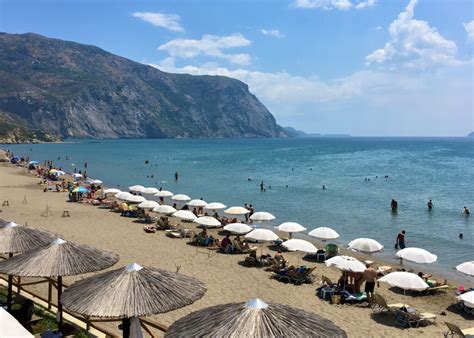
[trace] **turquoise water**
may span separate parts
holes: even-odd
[[[465,204],[474,212],[473,180],[474,176],[474,140],[466,138],[439,139],[415,138],[353,138],[335,139],[315,138],[311,139],[234,139],[202,140],[126,140],[84,141],[76,143],[26,145],[14,145],[7,147],[19,155],[24,155],[36,160],[52,159],[66,170],[73,171],[75,164],[79,170],[87,160],[89,176],[103,180],[110,188],[119,185],[124,188],[134,184],[159,187],[196,198],[202,197],[208,202],[218,201],[230,206],[251,202],[259,211],[269,211],[277,217],[273,225],[286,221],[298,221],[310,230],[319,226],[333,227],[341,236],[339,242],[346,244],[356,237],[368,237],[376,239],[386,247],[382,255],[393,257],[395,237],[400,230],[406,229],[408,245],[424,248],[438,255],[438,263],[423,268],[453,274],[452,268],[459,263],[474,259],[473,229],[474,213],[469,218],[460,214]],[[399,212],[395,215],[390,212],[390,202],[393,197],[399,202]],[[434,210],[427,212],[426,204],[429,199],[433,200]],[[260,191],[259,184],[262,179],[267,187],[265,192]],[[175,170],[180,174],[179,182],[174,181]],[[464,240],[457,239],[460,232],[464,234]],[[73,158],[65,161],[66,156]]]

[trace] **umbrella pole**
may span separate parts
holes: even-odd
[[[63,316],[62,305],[60,300],[62,293],[62,276],[58,276],[57,283],[58,283],[57,287],[58,293],[58,308],[57,306],[59,317],[58,330],[61,331],[63,324]]]
[[[122,328],[123,338],[129,338],[130,336],[130,318],[123,318],[122,321]]]
[[[11,312],[12,306],[12,299],[13,289],[12,291],[13,285],[13,277],[12,275],[8,275],[8,282],[7,301],[7,311],[10,312]],[[13,253],[9,253],[9,257],[10,259],[13,255]]]

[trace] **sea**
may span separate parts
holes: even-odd
[[[395,238],[402,229],[406,231],[407,246],[423,248],[438,255],[438,261],[428,266],[414,266],[415,271],[426,270],[459,280],[465,278],[454,270],[455,265],[474,259],[474,213],[468,217],[461,213],[465,205],[474,212],[474,138],[367,138],[359,137],[329,138],[314,138],[276,139],[149,139],[123,140],[72,140],[66,143],[9,145],[5,146],[19,156],[27,156],[32,160],[53,160],[55,164],[70,172],[83,170],[86,162],[88,176],[104,181],[108,187],[118,187],[124,190],[135,184],[166,189],[210,202],[221,202],[229,206],[251,204],[259,211],[267,211],[276,216],[275,220],[261,226],[270,227],[289,221],[299,222],[309,230],[322,226],[334,228],[341,236],[337,241],[341,246],[358,237],[372,238],[384,245],[384,250],[373,256],[395,262]],[[398,213],[392,213],[390,207],[391,198],[398,200]],[[427,203],[431,198],[435,206],[428,212]],[[266,191],[261,191],[260,184],[263,180]],[[174,173],[179,173],[179,179],[175,182]],[[458,237],[462,232],[464,239]]]

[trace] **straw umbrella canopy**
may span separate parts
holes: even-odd
[[[470,261],[458,265],[457,267],[456,265],[456,270],[460,271],[462,273],[467,275],[474,276],[474,261]]]
[[[152,267],[143,267],[136,263],[132,263],[125,267],[95,275],[79,281],[75,283],[66,290],[61,298],[61,302],[69,310],[84,316],[104,318],[128,318],[152,315],[172,311],[191,304],[202,297],[206,291],[205,285],[196,278]],[[125,319],[124,324],[124,336],[127,336],[128,323]]]
[[[436,262],[437,258],[437,255],[435,255],[424,249],[411,247],[410,248],[406,248],[398,251],[396,254],[397,257],[413,262],[423,264],[427,264]]]
[[[326,227],[319,227],[315,229],[314,229],[308,233],[308,235],[322,240],[324,241],[327,240],[331,240],[339,238],[339,234],[334,230],[332,228]]]
[[[118,255],[114,253],[101,251],[87,246],[80,245],[58,238],[49,244],[35,248],[12,258],[0,262],[0,273],[4,273],[24,277],[45,277],[50,278],[57,277],[58,300],[62,292],[62,277],[76,275],[101,270],[109,267],[116,263],[119,259]],[[58,301],[59,325],[62,326],[62,304]]]
[[[207,204],[204,208],[208,210],[212,210],[214,211],[227,208],[226,207],[226,205],[222,203],[218,202],[212,202],[208,204]]]
[[[222,228],[225,230],[235,234],[246,234],[253,230],[253,228],[243,223],[231,223],[226,225]]]
[[[383,245],[382,245],[378,242],[375,240],[368,238],[357,238],[349,243],[349,247],[353,250],[364,253],[372,253],[380,251],[383,249]]]
[[[253,221],[270,221],[275,219],[275,216],[272,214],[268,212],[256,212],[250,216],[250,219]]]
[[[346,333],[332,322],[318,315],[295,308],[288,305],[273,303],[266,303],[259,299],[255,299],[248,302],[223,304],[203,309],[192,313],[180,319],[171,325],[166,332],[165,337],[173,338],[180,337],[256,337],[260,338],[275,337],[347,337]]]
[[[151,211],[164,214],[171,214],[177,211],[176,209],[171,206],[165,205],[160,205],[156,207]]]
[[[54,237],[52,234],[24,226],[12,222],[0,221],[0,253],[8,254],[11,259],[14,253],[22,253],[52,241]],[[7,301],[7,306],[9,310],[11,310],[12,296],[12,289],[13,277],[10,273],[8,276]]]
[[[206,227],[218,227],[222,226],[222,223],[220,221],[213,217],[209,216],[201,216],[203,217],[199,217],[193,220],[193,222]]]

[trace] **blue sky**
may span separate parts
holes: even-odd
[[[251,90],[275,116],[279,124],[293,126],[308,132],[335,133],[349,133],[354,135],[447,136],[460,136],[474,130],[474,66],[473,59],[474,37],[474,2],[470,0],[264,0],[122,1],[91,1],[0,0],[0,30],[12,33],[34,32],[52,37],[96,45],[113,53],[171,72],[232,76],[246,82]]]

